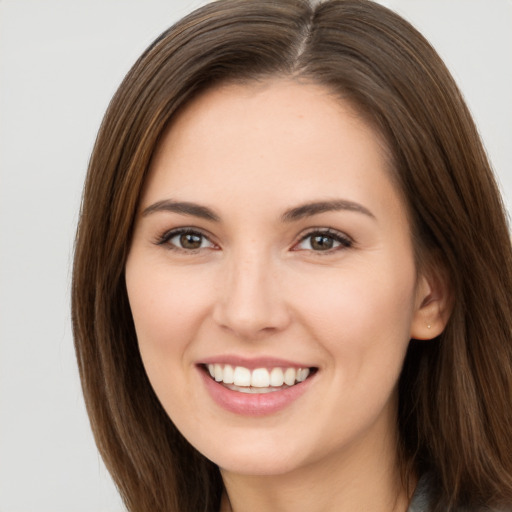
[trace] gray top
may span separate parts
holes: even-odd
[[[407,512],[428,512],[432,510],[431,502],[432,500],[431,492],[432,486],[432,479],[429,473],[425,473],[420,479],[418,483]]]
[[[432,474],[426,473],[421,477],[419,481],[407,512],[432,512],[432,491],[434,483],[433,482]],[[499,509],[500,510],[485,508],[485,512],[512,512],[512,506]],[[462,510],[458,509],[452,512],[479,512],[475,510],[471,511],[466,509]],[[480,508],[481,512],[484,511]]]

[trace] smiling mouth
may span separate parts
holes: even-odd
[[[269,393],[283,390],[294,386],[304,381],[316,372],[316,368],[296,368],[292,367],[282,368],[282,367],[250,369],[242,366],[234,366],[226,364],[209,364],[204,366],[211,378],[228,389],[239,392],[256,394]]]

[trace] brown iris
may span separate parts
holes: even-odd
[[[332,237],[319,234],[317,235],[311,236],[311,240],[310,243],[313,250],[324,251],[332,249],[334,245],[334,240]]]
[[[179,238],[180,244],[183,249],[187,249],[191,250],[198,249],[201,247],[203,237],[201,235],[190,233],[182,233]]]

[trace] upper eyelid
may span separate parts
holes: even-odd
[[[302,234],[292,246],[290,251],[301,251],[298,247],[301,244],[311,236],[317,234],[330,237],[336,241],[340,246],[322,251],[315,251],[311,249],[303,249],[306,251],[312,252],[317,255],[321,255],[325,256],[331,254],[338,253],[340,250],[354,248],[355,244],[354,239],[345,233],[331,228],[327,228],[313,228]]]
[[[301,241],[310,236],[317,233],[321,234],[330,235],[344,239],[353,243],[353,238],[346,234],[346,233],[333,228],[321,227],[317,227],[313,228],[309,228],[306,232],[304,232],[298,236],[298,241]]]
[[[162,238],[167,237],[171,237],[179,234],[186,233],[195,233],[205,237],[209,239],[214,238],[213,234],[210,233],[205,229],[193,226],[186,225],[183,226],[172,228],[164,231],[161,235]]]
[[[161,244],[165,243],[175,236],[185,233],[194,233],[204,237],[211,243],[220,247],[220,244],[215,240],[215,236],[205,229],[194,226],[185,225],[178,227],[172,228],[163,232],[162,234],[157,236],[156,243]],[[315,227],[311,227],[297,235],[294,242],[292,243],[292,247],[301,242],[310,236],[316,234],[316,233],[331,236],[334,238],[338,238],[351,244],[355,244],[353,238],[342,231],[329,227],[324,227],[317,226]]]
[[[162,245],[168,242],[172,238],[181,234],[187,233],[191,233],[199,235],[205,238],[212,244],[217,246],[218,244],[215,240],[213,236],[203,229],[191,226],[183,226],[170,229],[165,231],[156,237],[155,245]]]

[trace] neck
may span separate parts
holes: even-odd
[[[274,475],[243,475],[221,470],[225,488],[221,509],[221,512],[350,512],[355,510],[363,512],[406,512],[413,489],[405,489],[400,474],[397,458],[396,437],[385,436],[373,438],[373,443],[366,438],[351,446],[284,474]]]
[[[362,479],[351,476],[345,479],[339,475],[335,479],[326,474],[323,480],[317,476],[298,478],[254,477],[235,480],[226,480],[226,490],[222,501],[221,512],[345,512],[351,512],[355,510],[367,512],[406,512],[411,495],[403,487],[397,475],[381,475],[377,478],[368,478]]]

